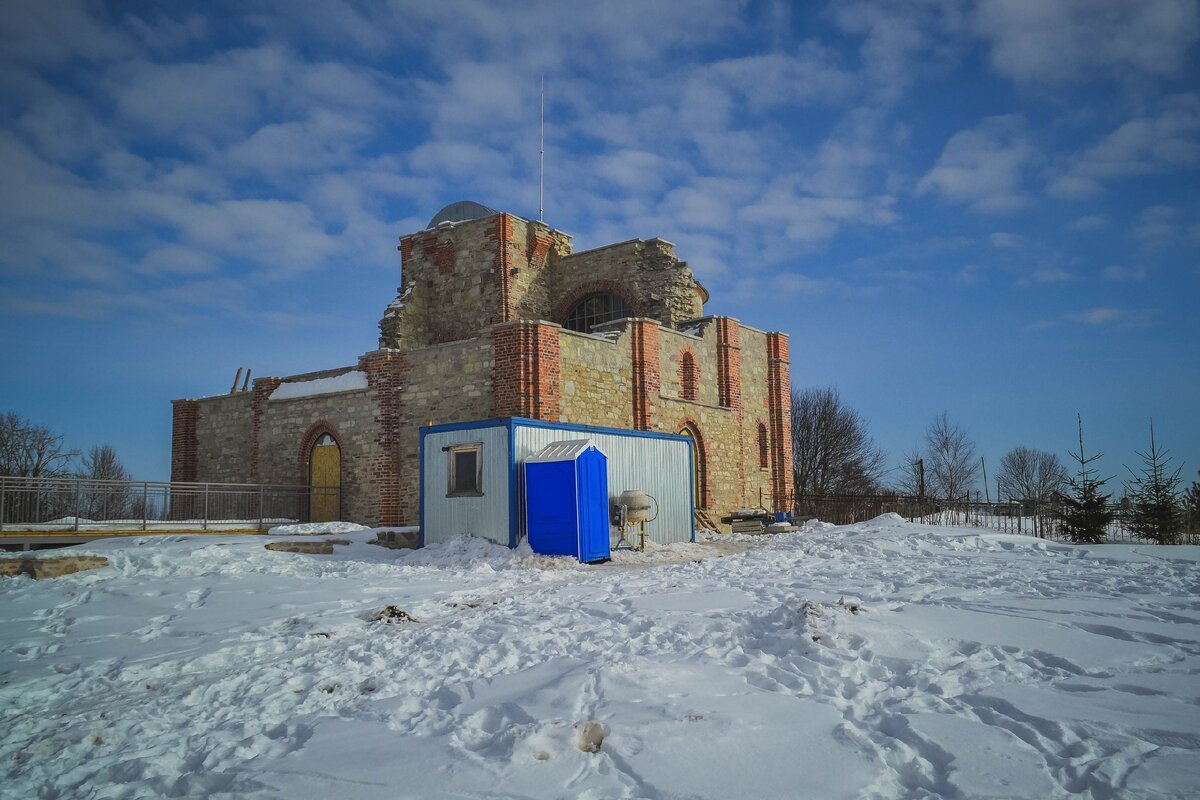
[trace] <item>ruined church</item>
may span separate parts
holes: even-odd
[[[439,211],[424,230],[400,237],[402,284],[379,323],[379,348],[342,367],[286,377],[257,377],[249,390],[173,402],[172,481],[324,486],[309,510],[311,520],[343,519],[375,526],[419,525],[420,426],[511,417],[680,434],[692,442],[695,506],[713,519],[745,506],[785,507],[792,474],[788,335],[754,329],[732,317],[704,315],[708,294],[669,241],[636,239],[575,253],[570,236],[541,223],[462,201]]]

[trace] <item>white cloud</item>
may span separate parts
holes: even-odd
[[[1107,216],[1100,214],[1094,214],[1092,215],[1086,215],[1078,218],[1071,223],[1070,227],[1077,230],[1096,230],[1106,227],[1109,223]]]
[[[1049,285],[1073,281],[1076,277],[1061,267],[1050,264],[1040,266],[1018,279],[1015,285],[1023,287],[1038,285]]]
[[[1053,181],[1048,188],[1049,195],[1059,197],[1077,197],[1093,195],[1101,191],[1106,181],[1141,175],[1163,173],[1173,168],[1188,167],[1200,164],[1200,95],[1189,94],[1170,98],[1164,110],[1153,116],[1142,116],[1127,122],[1073,159],[1063,174]]]
[[[1026,0],[981,0],[972,19],[975,32],[992,43],[991,62],[999,72],[1025,83],[1058,83],[1091,79],[1098,73],[1120,77],[1130,74],[1175,75],[1184,69],[1191,48],[1200,36],[1200,21],[1195,3],[1190,0],[1056,0],[1052,2],[1030,2]]]
[[[1126,316],[1126,312],[1118,308],[1104,307],[1097,307],[1080,313],[1068,314],[1066,318],[1071,321],[1091,326],[1095,326],[1109,324],[1120,320]]]
[[[1116,282],[1130,282],[1146,280],[1147,274],[1145,267],[1139,264],[1131,266],[1122,266],[1114,265],[1106,267],[1102,270],[1102,277],[1106,280]]]
[[[971,286],[979,283],[984,279],[985,272],[984,268],[976,264],[968,264],[956,272],[954,276],[954,281],[962,285]]]
[[[993,246],[999,248],[1019,248],[1023,245],[1024,241],[1023,237],[1017,234],[1002,232],[996,232],[991,234],[989,238]]]
[[[1027,200],[1020,188],[1022,174],[1035,151],[1025,139],[1020,118],[1012,115],[989,118],[974,128],[957,132],[950,138],[936,164],[917,184],[917,195],[936,193],[948,200],[964,203],[977,212],[1008,212],[1021,207]]]
[[[1139,214],[1138,219],[1132,230],[1131,235],[1142,243],[1145,248],[1154,249],[1166,246],[1177,240],[1180,235],[1180,228],[1177,220],[1178,214],[1176,209],[1170,206],[1162,205],[1157,205],[1146,208]]]

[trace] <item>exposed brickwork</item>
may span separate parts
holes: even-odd
[[[757,441],[759,465],[760,469],[768,469],[770,466],[770,456],[769,437],[767,427],[761,420],[757,425]]]
[[[518,322],[494,326],[492,333],[494,356],[493,379],[492,383],[495,417],[516,416],[557,421],[560,417],[561,381],[559,330],[557,325],[532,322]]]
[[[261,434],[266,407],[271,393],[282,383],[282,379],[271,377],[255,379],[251,395],[251,435],[249,465],[250,478],[252,482],[259,482],[263,481],[260,471],[260,462],[263,443]]]
[[[660,324],[655,320],[635,319],[630,325],[631,345],[633,421],[635,429],[652,431],[661,391]]]
[[[716,320],[717,328],[717,364],[719,401],[722,406],[735,409],[742,409],[742,390],[740,333],[742,325],[735,319],[719,316]]]
[[[438,243],[434,257],[437,268],[439,274],[444,275],[452,274],[454,270],[456,249],[453,240],[447,240]]]
[[[320,437],[327,433],[337,442],[339,449],[343,449],[343,437],[332,423],[322,418],[312,424],[301,439],[297,449],[296,462],[300,468],[296,478],[296,483],[301,485],[309,482],[309,470],[308,466],[312,448]]]
[[[685,349],[679,357],[678,379],[679,385],[679,397],[685,400],[696,401],[698,394],[698,386],[699,380],[698,369],[694,353],[689,349]]]
[[[513,306],[511,264],[511,249],[513,237],[513,220],[508,214],[502,213],[495,216],[495,229],[486,235],[494,250],[493,269],[499,296],[499,306],[496,321],[504,323],[511,320]]]
[[[542,234],[536,226],[530,225],[528,237],[528,250],[527,257],[529,264],[532,269],[540,270],[545,268],[548,256],[556,240],[547,232]]]
[[[712,488],[709,481],[709,467],[710,457],[700,425],[692,417],[686,417],[679,420],[673,428],[673,432],[681,433],[686,432],[692,439],[694,443],[693,456],[694,460],[695,500],[697,509],[709,509],[712,505]]]
[[[789,343],[787,335],[782,333],[768,333],[767,337],[768,373],[767,379],[771,450],[771,480],[774,508],[781,509],[786,506],[792,483],[792,449],[790,368]]]
[[[406,266],[411,260],[414,236],[406,236],[401,238],[398,247],[401,257],[401,261],[402,275]]]
[[[399,525],[414,514],[412,498],[402,498],[400,490],[402,463],[399,450],[399,426],[400,395],[406,375],[411,369],[411,363],[398,351],[378,350],[360,357],[359,368],[367,374],[368,390],[375,400],[377,411],[376,444],[375,455],[370,466],[370,483],[377,502],[374,517],[382,525]]]
[[[197,424],[199,416],[199,404],[198,400],[183,399],[172,401],[172,440],[171,463],[171,482],[193,482],[197,481],[198,455]]]
[[[638,317],[643,316],[643,306],[629,290],[628,286],[619,282],[608,280],[599,279],[582,282],[576,285],[560,297],[551,311],[551,319],[560,324],[564,323],[567,316],[576,304],[589,295],[604,292],[610,293],[622,299],[633,311],[633,316]]]

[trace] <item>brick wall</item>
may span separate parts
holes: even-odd
[[[198,453],[197,425],[199,414],[199,401],[190,399],[173,400],[172,412],[171,482],[192,482],[197,481]]]
[[[790,363],[788,335],[781,333],[768,333],[767,337],[768,373],[767,380],[769,423],[772,453],[771,473],[774,500],[776,508],[784,508],[792,486],[792,455]]]
[[[559,326],[547,323],[530,322],[517,322],[495,326],[492,330],[494,356],[492,384],[494,400],[494,417],[516,416],[549,420],[559,420],[561,387]]]
[[[655,320],[635,319],[630,322],[629,330],[632,366],[632,406],[633,428],[643,430],[652,430],[658,409],[661,387],[660,324]]]

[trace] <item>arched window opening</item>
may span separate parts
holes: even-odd
[[[567,314],[564,327],[577,332],[590,333],[594,326],[615,320],[634,316],[634,312],[628,304],[618,296],[610,292],[598,292],[587,295],[576,303]]]
[[[769,468],[769,446],[768,433],[765,424],[760,422],[758,425],[758,455],[760,468],[765,469]]]
[[[695,401],[698,393],[698,372],[694,357],[691,352],[685,350],[680,359],[679,373],[680,395],[681,399]]]
[[[679,434],[688,438],[691,446],[692,456],[694,502],[697,508],[708,508],[707,474],[706,463],[703,441],[699,431],[693,423],[689,421],[680,427]]]

